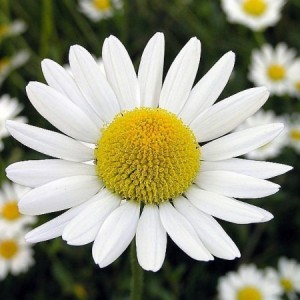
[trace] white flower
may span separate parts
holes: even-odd
[[[220,300],[280,300],[281,289],[276,280],[267,276],[262,272],[257,269],[255,265],[242,265],[237,272],[230,272],[224,277],[220,278],[218,286],[218,295]]]
[[[274,158],[280,155],[283,149],[288,143],[288,131],[287,127],[285,126],[284,130],[280,133],[278,137],[270,142],[256,149],[245,154],[245,158],[251,159],[262,160]],[[248,118],[245,122],[238,126],[237,131],[243,130],[252,127],[266,124],[275,123],[283,123],[286,125],[287,123],[286,119],[283,117],[276,116],[273,111],[264,111],[261,109],[254,115]]]
[[[272,94],[278,95],[280,96],[287,93],[290,93],[290,76],[291,68],[295,61],[295,53],[294,49],[288,49],[286,45],[282,43],[279,43],[274,50],[270,45],[266,44],[263,46],[261,50],[254,50],[252,54],[252,58],[249,73],[249,79],[253,82],[255,86],[266,86]]]
[[[103,61],[101,57],[97,58],[93,55],[93,56],[95,60],[99,66],[104,75],[105,75],[105,70]],[[73,76],[72,73],[71,69],[69,64],[65,64],[64,66],[63,64],[64,69],[68,72]]]
[[[298,153],[300,153],[300,114],[295,114],[291,116],[291,119],[288,126],[288,142],[291,147]]]
[[[117,9],[118,10],[122,8],[122,1],[120,0],[79,0],[79,10],[82,12],[93,21],[95,22],[112,17],[114,15],[114,11]]]
[[[30,266],[32,266],[34,262],[33,257],[33,252],[30,244],[24,241],[24,236],[26,232],[21,231],[17,233],[19,234],[14,233],[14,234],[6,232],[7,233],[1,232],[0,235],[0,280],[3,279],[10,273],[14,275],[17,275],[23,272],[26,272]]]
[[[14,35],[18,35],[24,32],[25,31],[27,26],[26,25],[22,20],[16,20],[12,22],[7,24],[8,23],[0,24],[0,40],[6,37]]]
[[[10,98],[10,96],[5,94],[0,97],[0,151],[3,150],[4,146],[2,139],[8,136],[9,136],[9,132],[7,130],[5,126],[5,122],[12,119],[16,120],[20,122],[25,122],[28,120],[24,117],[16,117],[17,115],[23,108],[18,102],[16,98]]]
[[[21,50],[15,54],[11,57],[0,57],[0,88],[3,82],[12,71],[18,68],[23,65],[28,61],[29,57],[30,56],[28,51],[26,50]]]
[[[229,21],[234,23],[238,23],[248,27],[254,31],[264,30],[267,27],[275,25],[281,17],[281,10],[286,1],[284,0],[221,0],[222,7],[226,14]]]
[[[290,69],[289,76],[290,81],[289,84],[290,84],[289,91],[291,95],[297,97],[299,100],[300,96],[300,58],[297,58],[291,67]]]
[[[278,272],[272,269],[268,270],[270,272],[269,274],[270,278],[271,276],[277,280],[279,285],[281,285],[282,289],[283,289],[284,293],[291,296],[290,298],[292,299],[294,294],[300,292],[300,264],[296,261],[292,259],[288,259],[284,257],[283,257],[279,259],[278,266]]]
[[[137,76],[128,53],[120,41],[112,35],[104,41],[102,54],[106,77],[90,54],[80,46],[71,47],[69,59],[73,77],[62,67],[50,60],[44,60],[41,65],[48,85],[32,81],[27,87],[28,97],[38,112],[60,130],[63,134],[12,121],[7,121],[7,128],[14,137],[27,146],[58,159],[20,162],[7,167],[7,176],[15,182],[34,188],[19,201],[20,210],[25,214],[34,215],[69,209],[51,221],[37,228],[27,235],[27,241],[35,242],[62,236],[70,245],[82,245],[94,241],[93,250],[94,261],[101,267],[107,266],[120,256],[136,235],[137,254],[140,265],[147,270],[157,271],[162,266],[166,251],[167,233],[179,247],[194,259],[206,261],[213,259],[212,255],[230,260],[240,255],[237,247],[213,217],[240,224],[270,221],[272,215],[265,210],[232,198],[259,198],[278,192],[279,185],[264,180],[288,171],[290,167],[278,164],[250,161],[235,158],[269,142],[283,130],[283,124],[269,124],[248,129],[239,133],[227,134],[261,107],[267,99],[269,94],[266,88],[256,88],[243,91],[213,105],[227,83],[234,64],[234,54],[230,51],[222,57],[196,85],[192,88],[200,58],[200,41],[194,37],[185,45],[173,62],[162,85],[164,53],[164,35],[158,32],[148,43],[143,53]],[[83,163],[92,160],[95,165]]]
[[[19,230],[23,228],[27,225],[34,223],[36,221],[36,217],[32,216],[27,216],[20,214],[18,207],[18,202],[25,193],[29,191],[29,188],[25,187],[12,183],[4,182],[0,190],[0,231],[9,232],[14,232]]]

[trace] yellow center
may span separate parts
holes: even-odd
[[[101,10],[109,10],[111,7],[110,0],[93,0],[93,4],[96,9]]]
[[[293,289],[293,284],[291,280],[286,278],[282,278],[280,281],[282,288],[283,286],[284,291],[288,293],[292,291],[293,291],[294,287]]]
[[[2,37],[6,35],[9,29],[9,26],[5,24],[1,24],[0,27],[0,37]]]
[[[296,141],[300,141],[300,130],[298,129],[291,129],[289,134],[291,139]]]
[[[248,14],[255,17],[258,17],[264,14],[267,8],[267,4],[265,0],[244,0],[242,6],[244,11]]]
[[[3,58],[1,59],[0,60],[0,72],[6,68],[10,61],[10,59],[8,58]]]
[[[295,84],[295,86],[296,90],[300,92],[300,81],[297,81]]]
[[[3,218],[11,221],[14,220],[18,219],[20,216],[20,214],[17,203],[16,201],[8,201],[10,202],[6,202],[2,208],[2,216]]]
[[[263,299],[261,293],[256,287],[251,286],[247,286],[239,290],[237,296],[237,300],[261,300]]]
[[[286,70],[285,69],[282,65],[277,64],[273,64],[268,67],[267,72],[269,78],[274,81],[278,81],[284,79],[286,74]]]
[[[158,204],[181,195],[190,186],[197,174],[200,166],[200,148],[192,131],[175,115],[162,109],[140,108],[130,111],[124,112],[116,116],[114,120],[104,129],[95,151],[96,161],[96,168],[98,176],[102,179],[106,187],[124,198],[147,204]]]
[[[1,256],[5,259],[10,259],[15,256],[18,251],[19,247],[17,243],[13,240],[2,240],[4,241],[0,241],[0,256]]]

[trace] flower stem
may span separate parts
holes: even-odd
[[[131,289],[130,300],[140,300],[142,299],[143,281],[143,270],[140,266],[137,260],[135,239],[131,242],[130,254],[131,270],[132,274],[131,285]]]

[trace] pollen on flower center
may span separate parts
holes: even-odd
[[[16,201],[8,201],[10,202],[6,202],[2,208],[2,216],[3,218],[11,221],[11,220],[15,220],[19,218],[20,217],[20,213],[18,207],[18,205]]]
[[[295,87],[297,91],[300,91],[300,81],[298,81],[295,83]]]
[[[111,8],[110,0],[93,0],[93,4],[97,9],[102,10],[107,10]]]
[[[0,71],[4,70],[6,68],[10,61],[9,58],[3,58],[1,59],[0,60]]]
[[[283,277],[280,281],[281,285],[285,291],[289,293],[289,292],[293,291],[293,284],[290,279],[284,278]]]
[[[292,129],[290,130],[290,134],[289,134],[291,139],[296,141],[300,141],[300,130],[296,129]]]
[[[267,3],[264,1],[266,0],[245,0],[242,5],[243,9],[246,13],[256,17],[258,17],[264,14],[267,8]]]
[[[273,64],[269,66],[267,70],[267,73],[270,79],[274,81],[278,81],[284,79],[286,72],[285,68],[281,65],[277,64]]]
[[[244,287],[238,291],[237,296],[237,300],[261,300],[263,299],[260,291],[255,287],[251,286],[246,286],[248,287]]]
[[[96,161],[96,168],[98,176],[102,179],[107,188],[118,194],[124,198],[147,204],[157,204],[179,196],[190,186],[197,174],[200,166],[200,148],[192,131],[175,115],[162,109],[138,108],[131,111],[127,111],[117,115],[113,121],[104,129],[95,151]]]
[[[6,240],[0,241],[0,256],[1,256],[6,259],[10,259],[15,256],[18,251],[19,248],[16,242],[13,240],[7,239],[9,240]]]

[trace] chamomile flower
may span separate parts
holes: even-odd
[[[298,114],[293,114],[289,123],[288,130],[288,140],[289,146],[290,146],[298,153],[300,153],[300,115]]]
[[[296,53],[293,49],[289,49],[284,43],[280,43],[273,49],[270,45],[266,44],[263,46],[261,50],[254,50],[252,54],[251,64],[249,70],[249,79],[253,82],[255,86],[266,86],[272,94],[281,96],[282,95],[290,92],[290,72],[295,60]]]
[[[9,132],[7,130],[5,126],[5,122],[12,119],[16,120],[20,122],[25,122],[28,120],[24,117],[16,117],[23,108],[21,104],[20,105],[16,98],[12,98],[8,95],[5,94],[0,97],[0,151],[3,150],[4,146],[2,139],[8,136],[9,136]]]
[[[1,185],[0,194],[0,230],[7,232],[14,232],[26,227],[27,225],[32,224],[36,221],[36,217],[32,216],[27,216],[20,214],[18,206],[18,202],[23,195],[30,189],[13,183],[5,182]]]
[[[284,130],[280,133],[278,137],[270,142],[256,149],[245,154],[245,157],[249,159],[262,160],[274,158],[280,155],[283,149],[288,143],[288,129],[286,125]],[[243,130],[249,128],[256,126],[273,123],[280,123],[287,124],[286,118],[278,116],[277,117],[273,111],[265,111],[261,109],[257,113],[250,117],[243,123],[239,127],[238,125],[237,131]]]
[[[281,10],[286,1],[284,0],[221,0],[222,7],[226,14],[229,21],[235,23],[241,24],[249,28],[254,31],[264,30],[266,27],[273,26],[277,23],[281,16]]]
[[[231,259],[240,256],[239,249],[213,217],[241,224],[268,221],[273,217],[268,211],[232,198],[258,198],[273,194],[279,190],[279,185],[264,180],[288,171],[290,167],[278,164],[249,161],[235,158],[269,142],[282,131],[283,124],[272,124],[255,127],[236,133],[228,133],[264,105],[269,95],[266,88],[254,88],[236,94],[213,105],[227,83],[234,64],[234,54],[230,51],[222,57],[193,88],[200,58],[200,41],[193,37],[183,48],[173,62],[162,85],[164,53],[164,35],[158,32],[148,43],[143,53],[137,76],[130,58],[124,46],[116,37],[111,36],[105,40],[102,52],[106,78],[91,55],[81,46],[71,46],[69,59],[73,77],[62,67],[50,60],[44,60],[41,65],[48,85],[32,81],[27,87],[28,97],[37,111],[64,134],[59,133],[12,121],[7,121],[7,128],[14,137],[28,147],[56,158],[36,161],[26,161],[13,164],[7,168],[7,176],[15,182],[34,188],[19,201],[20,210],[25,214],[36,215],[69,209],[61,215],[35,229],[27,235],[27,241],[36,242],[60,236],[70,245],[81,245],[93,242],[93,258],[100,267],[105,267],[118,258],[136,236],[137,255],[140,265],[147,270],[158,271],[162,265],[165,257],[168,234],[181,249],[194,259],[205,261],[213,259],[212,255],[226,259]]]
[[[6,232],[0,231],[0,280],[3,279],[10,273],[13,275],[18,275],[23,272],[25,272],[32,266],[34,262],[33,257],[33,252],[30,244],[25,241],[24,236],[27,232],[21,231],[17,233]]]
[[[280,300],[281,289],[277,282],[274,278],[270,278],[260,271],[253,265],[242,265],[237,272],[230,272],[224,277],[220,278],[218,286],[218,295],[220,300]]]
[[[22,50],[10,57],[0,57],[0,86],[1,86],[3,82],[12,71],[20,67],[25,64],[28,60],[29,58],[29,54],[27,50]]]
[[[297,58],[291,67],[289,74],[289,86],[290,84],[289,89],[290,95],[297,97],[299,100],[300,96],[300,58]]]
[[[120,0],[79,0],[79,10],[82,12],[93,21],[95,22],[112,17],[114,14],[115,10],[118,10],[122,8],[122,1]]]
[[[9,36],[16,35],[18,35],[22,33],[26,30],[26,23],[20,20],[16,20],[10,23],[4,23],[0,24],[0,40]]]

